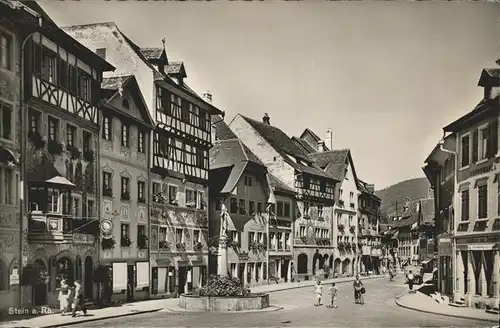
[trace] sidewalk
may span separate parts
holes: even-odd
[[[178,298],[151,300],[125,304],[121,306],[90,310],[88,316],[78,316],[73,319],[70,315],[64,316],[60,314],[52,314],[39,316],[26,319],[21,319],[16,321],[0,322],[0,328],[18,328],[22,327],[31,328],[44,328],[68,326],[74,324],[101,320],[139,314],[155,312],[165,309],[174,308],[178,305]],[[283,283],[258,286],[251,289],[252,293],[269,293],[291,289],[309,287],[315,285],[315,279],[309,281],[305,281],[289,283]],[[323,283],[331,283],[333,282],[340,283],[353,281],[354,277],[344,277],[340,278],[323,280]],[[359,278],[363,280],[379,278],[384,276],[377,276],[363,276]]]
[[[308,287],[314,286],[316,284],[316,280],[309,280],[307,281],[294,282],[284,283],[279,283],[277,284],[273,282],[268,285],[257,286],[250,289],[252,293],[268,293],[286,290],[293,289]],[[354,277],[342,277],[340,278],[330,279],[326,279],[322,280],[322,284],[330,284],[334,282],[337,283],[350,282],[354,280]],[[378,278],[385,277],[384,275],[373,275],[371,276],[360,276],[360,280],[374,279]]]
[[[482,321],[498,323],[499,317],[495,314],[486,313],[485,310],[481,310],[470,308],[457,308],[444,304],[440,304],[436,302],[430,297],[418,291],[415,293],[409,294],[405,294],[396,299],[396,304],[401,307],[408,309],[426,313],[435,314],[466,319],[473,319]]]

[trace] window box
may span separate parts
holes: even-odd
[[[48,147],[48,152],[53,155],[58,155],[62,154],[63,150],[63,145],[54,140],[50,140],[49,139],[47,149]]]
[[[186,203],[186,207],[191,208],[196,208],[196,204],[197,205],[195,201],[190,201]]]
[[[339,230],[344,231],[344,227],[345,228],[343,224],[338,224],[337,226]]]
[[[350,228],[349,227],[351,233],[354,233],[355,231],[355,226],[351,225]]]
[[[174,206],[178,206],[178,200],[176,199],[172,199],[172,197],[169,201],[169,204]]]
[[[159,244],[159,248],[162,249],[169,249],[170,247],[170,243],[167,241],[160,241]]]
[[[138,238],[137,244],[139,249],[143,250],[148,248],[148,237],[145,235],[140,235]]]
[[[249,249],[253,251],[257,251],[258,249],[258,243],[255,241],[250,241],[249,245]]]
[[[201,242],[195,242],[193,248],[195,252],[199,252],[202,251],[203,246]]]
[[[267,250],[267,245],[263,243],[259,243],[258,242],[257,247],[259,251],[263,251]]]
[[[34,131],[36,132],[31,131],[28,135],[29,140],[34,146],[36,150],[39,150],[44,148],[46,144],[45,139],[44,141],[42,137],[38,132]]]
[[[66,147],[66,149],[69,153],[72,160],[76,160],[80,158],[81,154],[80,150],[74,146],[70,145]]]
[[[129,246],[133,243],[132,242],[129,237],[123,236],[121,238],[121,246],[124,247],[131,247]]]
[[[166,198],[162,192],[159,193],[154,195],[153,196],[153,202],[163,204],[165,204],[167,199]]]
[[[121,196],[121,200],[126,200],[126,201],[130,200],[130,193],[126,192],[127,193],[122,193]]]
[[[116,243],[114,239],[115,238],[103,238],[101,242],[102,249],[105,250],[113,249]]]
[[[302,242],[302,243],[307,244],[308,238],[305,236],[301,236],[300,239]]]
[[[146,202],[145,198],[138,198],[138,203],[146,203]]]
[[[343,208],[344,204],[344,201],[343,200],[339,200],[338,204],[339,202],[339,206],[342,206]]]
[[[234,249],[235,250],[239,249],[241,246],[240,242],[236,241],[232,241],[227,245],[230,247]]]
[[[94,160],[94,151],[90,150],[86,151],[83,154],[84,159],[89,162],[93,162]]]
[[[114,196],[113,195],[112,189],[103,189],[102,194],[103,192],[103,196],[110,197]]]
[[[182,242],[178,243],[176,245],[177,250],[181,251],[185,251],[186,249],[186,244]]]
[[[345,244],[344,246],[344,242],[339,242],[338,245],[339,248],[344,248]]]

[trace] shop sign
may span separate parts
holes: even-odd
[[[452,248],[451,241],[447,240],[448,241],[441,241],[440,239],[438,246],[438,255],[441,256],[451,256],[452,254]]]
[[[481,245],[468,245],[468,250],[475,251],[482,251],[491,250],[493,249],[493,245],[489,244],[483,244]]]
[[[457,244],[471,244],[490,243],[495,243],[499,241],[500,241],[500,236],[496,235],[491,235],[489,236],[481,236],[477,237],[463,238],[457,239]]]

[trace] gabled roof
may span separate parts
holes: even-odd
[[[307,134],[311,135],[312,138],[313,136],[313,140],[314,138],[316,142],[322,141],[321,140],[321,138],[311,130],[308,128],[307,127],[301,135],[300,138],[301,139]]]
[[[482,72],[480,78],[478,82],[478,86],[487,87],[499,87],[500,85],[500,69],[498,68],[484,68]]]
[[[210,170],[217,170],[223,168],[232,169],[220,193],[231,193],[238,182],[241,176],[247,168],[247,166],[251,163],[261,168],[263,172],[267,172],[265,165],[238,139],[232,139],[228,140],[223,140],[216,142],[210,150]]]
[[[470,125],[477,122],[490,116],[497,115],[500,110],[500,105],[499,101],[500,99],[498,96],[492,99],[482,99],[476,107],[472,111],[461,117],[456,120],[442,129],[446,132],[457,132],[462,128]]]
[[[278,128],[268,124],[261,122],[255,120],[245,116],[241,115],[267,142],[274,148],[278,151],[290,156],[297,158],[307,163],[311,163],[311,161],[307,154],[288,137],[283,131]]]
[[[164,48],[142,48],[140,49],[145,58],[146,58],[149,60],[160,60],[164,52]]]
[[[139,103],[139,110],[145,122],[150,126],[154,125],[154,121],[147,107],[145,100],[141,91],[138,83],[134,75],[127,75],[125,76],[119,76],[104,78],[101,84],[101,89],[111,91],[107,94],[109,95],[106,99],[108,103],[124,89],[129,88],[134,91],[131,93],[136,95],[135,101]],[[104,91],[103,95],[107,93]]]
[[[269,180],[271,187],[275,189],[275,191],[279,191],[287,193],[294,194],[294,189],[290,187],[284,182],[279,178],[269,173],[268,174]]]
[[[349,167],[349,162],[353,164],[349,149],[342,149],[340,150],[335,150],[331,151],[319,152],[309,154],[310,158],[315,161],[315,163],[331,176],[339,181],[344,181],[345,170]],[[353,174],[357,183],[358,179],[353,165],[352,164]]]
[[[292,137],[292,141],[296,143],[299,146],[307,153],[313,153],[318,151],[308,142],[306,140],[294,137]]]
[[[215,128],[216,138],[219,140],[237,139],[237,137],[220,115],[212,115],[211,118],[211,122],[212,124]]]
[[[179,62],[169,62],[169,63],[166,68],[166,73],[172,75],[180,75],[184,78],[188,77],[187,76],[184,65],[182,61],[177,61]]]

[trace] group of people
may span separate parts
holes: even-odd
[[[364,304],[363,294],[365,293],[365,289],[363,284],[358,275],[356,275],[356,278],[353,283],[354,294],[355,304]],[[333,283],[329,289],[330,299],[330,305],[327,305],[327,307],[332,308],[337,308],[337,304],[338,290],[335,283]],[[315,287],[316,300],[314,304],[316,306],[322,306],[321,302],[323,297],[323,287],[319,279]]]
[[[58,297],[59,302],[61,311],[63,316],[68,313],[72,313],[72,317],[76,317],[77,311],[81,310],[86,317],[87,311],[84,298],[83,292],[83,288],[79,279],[74,282],[75,286],[73,287],[68,285],[67,279],[62,279]]]

